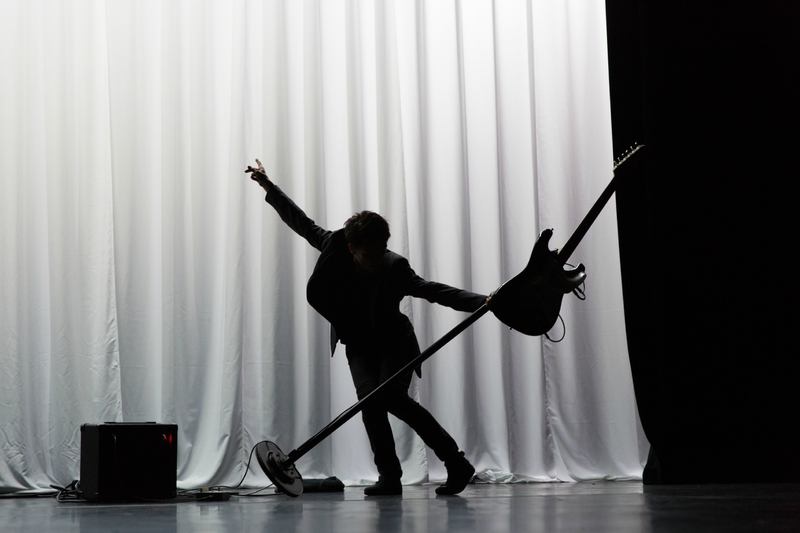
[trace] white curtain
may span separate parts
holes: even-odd
[[[611,133],[603,0],[517,0],[473,1],[223,0],[1,0],[0,9],[0,490],[39,489],[79,478],[80,424],[110,421],[153,421],[179,424],[178,480],[181,487],[236,483],[243,476],[252,445],[267,438],[290,452],[356,400],[343,350],[330,359],[327,324],[305,302],[305,285],[318,254],[285,226],[242,170],[258,156],[271,176],[319,224],[335,230],[355,210],[381,211],[392,224],[390,248],[406,256],[421,276],[487,294],[524,267],[539,230],[555,227],[554,247],[563,244],[612,176]],[[486,481],[615,479],[640,477],[648,446],[638,422],[626,347],[613,199],[572,258],[588,267],[587,301],[566,297],[562,311],[567,337],[559,344],[510,331],[490,314],[426,362],[411,391],[449,430]],[[337,476],[354,484],[377,478],[359,416],[298,461],[304,477]],[[394,420],[406,483],[445,478],[444,467],[412,432]],[[410,299],[404,303],[424,348],[467,316],[449,309]],[[245,485],[267,484],[254,461]]]

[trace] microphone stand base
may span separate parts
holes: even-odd
[[[302,477],[293,463],[290,465],[285,465],[287,457],[276,444],[270,441],[261,441],[256,446],[256,455],[258,462],[262,469],[275,486],[282,492],[292,497],[296,497],[303,493],[303,488]]]

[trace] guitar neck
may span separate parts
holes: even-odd
[[[565,264],[575,250],[611,197],[616,189],[616,185],[617,177],[615,176],[607,186],[601,195],[598,199],[564,246],[560,248],[557,255],[559,263]]]
[[[557,258],[560,264],[565,264],[568,260],[599,215],[615,191],[618,177],[615,175],[593,206],[564,246],[558,251]],[[638,151],[646,145],[634,145],[615,161],[614,171]]]

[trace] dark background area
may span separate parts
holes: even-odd
[[[606,0],[613,131],[615,154],[637,141],[648,146],[617,171],[624,176],[616,192],[627,334],[636,395],[642,423],[652,447],[644,483],[751,482],[800,481],[800,447],[797,439],[800,401],[799,284],[797,276],[800,207],[798,157],[800,153],[800,2],[763,0],[710,2]]]

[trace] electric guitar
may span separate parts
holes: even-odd
[[[617,179],[615,175],[568,241],[560,250],[550,250],[549,242],[553,234],[553,229],[545,229],[537,239],[528,263],[524,270],[501,286],[494,294],[489,302],[489,308],[501,322],[516,330],[528,335],[538,335],[547,334],[558,319],[563,296],[579,288],[587,276],[583,263],[571,269],[564,268],[567,261],[609,200],[616,189]],[[614,171],[646,145],[635,144],[614,161]]]

